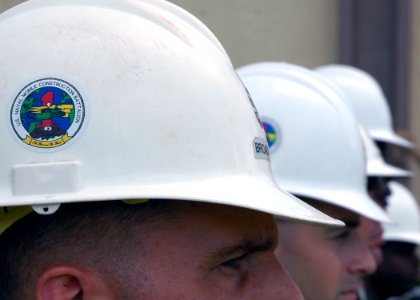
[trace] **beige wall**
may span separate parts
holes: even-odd
[[[338,28],[338,0],[266,0],[262,1],[248,0],[173,0],[173,2],[189,11],[199,18],[212,30],[222,43],[236,67],[253,62],[267,60],[282,60],[303,65],[308,67],[312,67],[336,61]]]
[[[24,2],[24,0],[0,0],[0,11],[4,11],[5,10],[22,2]]]

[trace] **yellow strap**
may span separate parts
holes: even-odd
[[[16,222],[27,215],[34,210],[30,206],[18,206],[14,207],[0,207],[0,236],[11,226]],[[139,204],[143,203],[148,202],[148,199],[131,199],[129,200],[121,200],[126,204]]]
[[[127,200],[122,200],[123,203],[128,204],[140,204],[145,203],[149,201],[149,199],[131,199]]]
[[[33,211],[31,206],[18,206],[16,207],[0,207],[0,236],[7,229],[16,222]]]

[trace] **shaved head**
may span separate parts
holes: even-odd
[[[122,296],[127,290],[126,285],[135,284],[138,289],[146,274],[141,274],[142,267],[133,265],[133,260],[140,264],[148,254],[142,246],[144,239],[148,232],[168,222],[175,217],[176,208],[180,201],[151,201],[147,203],[135,205],[127,205],[118,200],[108,202],[69,204],[62,205],[56,213],[48,216],[43,216],[32,213],[15,224],[0,237],[0,299],[27,299],[31,298],[26,292],[33,290],[37,279],[47,266],[64,264],[70,264],[106,274],[112,274]],[[136,283],[131,281],[128,274],[136,275]]]
[[[43,216],[32,213],[11,226],[0,238],[0,299],[73,299],[152,299],[156,300],[177,299],[302,299],[300,292],[288,274],[277,261],[274,252],[277,242],[277,229],[272,215],[244,208],[210,203],[168,200],[164,201],[150,201],[144,204],[130,205],[117,201],[63,205],[57,212],[49,216]]]

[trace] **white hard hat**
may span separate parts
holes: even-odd
[[[177,199],[225,204],[249,208],[303,221],[335,225],[343,223],[332,219],[278,188],[272,176],[264,132],[255,108],[225,55],[206,34],[192,23],[182,22],[147,1],[95,0],[39,0],[26,2],[0,15],[0,75],[0,109],[7,125],[0,127],[2,150],[0,177],[0,207],[34,206],[37,211],[52,210],[59,204],[67,202],[139,199]]]
[[[367,161],[367,175],[373,177],[408,177],[412,176],[412,173],[403,169],[393,166],[385,162],[379,149],[367,132],[364,127],[359,124],[359,128],[365,149]]]
[[[396,134],[392,126],[392,119],[389,107],[387,101],[379,84],[371,75],[364,71],[354,67],[343,65],[327,65],[316,68],[315,71],[329,78],[339,86],[347,96],[353,111],[356,117],[362,124],[374,140],[393,144],[408,148],[412,146],[411,142]]]
[[[366,189],[365,157],[363,146],[356,123],[351,113],[343,106],[335,106],[329,97],[340,97],[315,73],[305,68],[283,63],[262,63],[250,65],[237,69],[238,74],[248,89],[260,114],[267,133],[268,142],[270,146],[273,172],[277,182],[281,183],[283,188],[293,194],[318,200],[342,207],[378,221],[389,221],[387,215],[368,195]]]
[[[363,143],[365,148],[367,164],[367,175],[373,177],[408,177],[413,176],[411,172],[386,163],[378,147],[373,140],[371,136],[367,131],[364,126],[360,123],[359,128]],[[345,105],[350,112],[352,113],[356,120],[360,122],[360,120],[356,119],[360,116],[355,112],[352,102],[339,84],[328,76],[322,75],[322,72],[316,72],[321,74],[326,83],[330,85],[336,92],[340,94],[340,97],[333,98],[333,100],[342,100],[335,104],[340,105]],[[321,67],[321,71],[323,70]]]
[[[410,191],[403,185],[397,182],[391,181],[388,184],[392,194],[388,198],[388,203],[387,210],[390,216],[395,222],[391,224],[384,224],[384,241],[408,242],[420,245],[420,213],[418,203]]]
[[[412,173],[389,164],[385,162],[378,148],[370,136],[359,122],[358,127],[360,132],[366,155],[366,172],[368,176],[397,177],[408,177],[412,175]],[[341,114],[348,115],[353,119],[357,117],[351,108],[351,104],[348,98],[341,88],[333,81],[326,77],[315,73],[311,73],[311,77],[316,77],[313,86],[321,92],[325,97],[325,98],[339,110]],[[244,75],[255,74],[271,74],[275,75],[279,66],[279,62],[262,62],[241,69],[241,71]],[[289,72],[296,73],[297,80],[301,77],[300,73],[308,71],[301,67],[294,65],[283,63],[280,68],[288,68]],[[321,81],[330,88],[318,88],[320,80]]]

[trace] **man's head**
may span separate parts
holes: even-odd
[[[362,215],[378,221],[389,220],[385,213],[369,196],[366,189],[366,167],[365,154],[358,124],[344,103],[341,94],[316,73],[302,67],[281,63],[268,62],[241,67],[238,72],[251,94],[261,115],[269,142],[275,178],[289,192],[301,198],[314,199],[305,201],[347,223],[346,228],[337,229],[310,226],[291,222],[279,222],[279,235],[278,256],[301,288],[305,298],[329,300],[356,297],[356,292],[360,285],[362,277],[374,271],[376,265],[367,243],[362,240],[356,231]]]
[[[378,265],[381,261],[383,256],[382,252],[381,247],[383,243],[383,229],[381,223],[366,217],[361,216],[360,221],[360,225],[357,230],[360,236],[366,243],[370,248],[373,255]],[[386,177],[372,176],[368,178],[367,190],[370,196],[375,202],[385,210],[387,203],[387,197],[391,194],[387,184],[388,180]]]
[[[26,2],[0,15],[1,64],[0,115],[9,126],[0,126],[2,149],[0,177],[0,232],[6,229],[2,238],[23,254],[8,263],[10,270],[18,270],[16,280],[7,279],[1,284],[25,283],[24,298],[38,291],[37,297],[63,292],[72,297],[93,295],[101,299],[122,297],[122,290],[129,294],[128,299],[134,299],[130,292],[144,285],[146,298],[201,298],[204,294],[212,298],[263,298],[282,297],[283,290],[293,298],[298,292],[272,256],[275,228],[270,214],[312,222],[341,224],[280,190],[273,179],[264,131],[257,112],[220,44],[204,25],[184,11],[154,1],[106,0],[39,0]],[[192,201],[196,204],[170,204],[170,219],[162,212],[138,224],[138,217],[129,227],[125,219],[110,215],[114,210],[103,202],[131,199],[163,199]],[[14,206],[26,206],[45,216],[28,215],[21,220],[24,234],[14,234],[17,216],[6,211]],[[274,281],[263,272],[261,265],[275,275],[280,285],[277,290],[267,291],[267,286]],[[97,208],[69,203],[98,201]],[[120,207],[115,211],[129,217],[130,212]],[[9,272],[1,268],[3,278]],[[7,261],[11,250],[2,257]],[[132,288],[123,289],[129,283]]]
[[[420,213],[417,201],[409,190],[403,185],[393,180],[388,183],[391,193],[388,202],[387,210],[395,223],[391,224],[384,224],[384,237],[385,243],[382,248],[383,252],[383,260],[379,266],[377,272],[368,278],[369,285],[373,292],[378,294],[379,299],[385,299],[391,296],[401,295],[414,287],[418,280],[418,275],[419,259],[415,250],[420,243]]]
[[[360,125],[360,132],[364,145],[366,156],[367,165],[366,172],[368,176],[367,185],[367,190],[370,196],[382,209],[386,210],[389,195],[391,194],[388,183],[391,178],[400,178],[409,177],[413,174],[408,171],[389,164],[385,161],[378,146],[366,130]],[[377,262],[379,264],[382,259],[382,252],[380,247],[383,243],[383,239],[382,235],[383,231],[381,224],[378,222],[369,218],[362,216],[358,231],[362,238],[368,243]]]
[[[60,297],[82,295],[87,298],[114,299],[257,299],[299,299],[299,293],[292,280],[276,260],[274,252],[277,242],[277,233],[275,223],[270,215],[246,209],[220,205],[168,200],[164,201],[152,201],[143,204],[129,205],[116,201],[63,205],[57,213],[46,217],[33,213],[12,226],[1,238],[0,254],[1,270],[1,299],[45,299],[48,294]]]
[[[273,171],[276,181],[289,193],[321,200],[353,211],[379,221],[389,221],[387,215],[369,196],[366,190],[366,160],[363,142],[360,135],[359,126],[353,115],[343,102],[342,95],[327,82],[324,78],[312,71],[302,67],[285,63],[266,62],[247,65],[236,70],[252,96],[261,117],[269,144]]]
[[[419,259],[416,252],[416,244],[405,242],[387,242],[382,246],[383,254],[383,260],[374,274],[368,278],[371,286],[379,296],[379,299],[386,299],[392,296],[397,296],[401,295],[415,287],[419,279]]]
[[[366,157],[366,173],[368,177],[367,189],[370,197],[380,206],[385,210],[387,205],[387,198],[391,193],[386,183],[392,178],[399,178],[410,177],[412,173],[389,164],[384,159],[385,148],[392,144],[407,148],[412,148],[411,142],[400,136],[396,133],[392,127],[392,117],[386,99],[378,82],[369,74],[362,70],[351,66],[339,65],[327,65],[316,68],[316,71],[330,81],[331,84],[341,91],[344,96],[343,101],[360,124],[360,132],[364,145]],[[360,221],[360,225],[357,230],[360,237],[369,247],[377,263],[380,264],[384,255],[381,249],[383,242],[383,229],[380,223],[373,219],[362,215]]]
[[[367,245],[357,235],[356,230],[359,225],[359,214],[320,201],[306,200],[312,205],[334,217],[338,218],[346,223],[346,228],[331,228],[300,224],[294,222],[278,221],[279,241],[276,255],[290,273],[300,288],[306,299],[311,300],[324,299],[322,300],[356,299],[357,291],[363,277],[375,270],[376,264]]]

